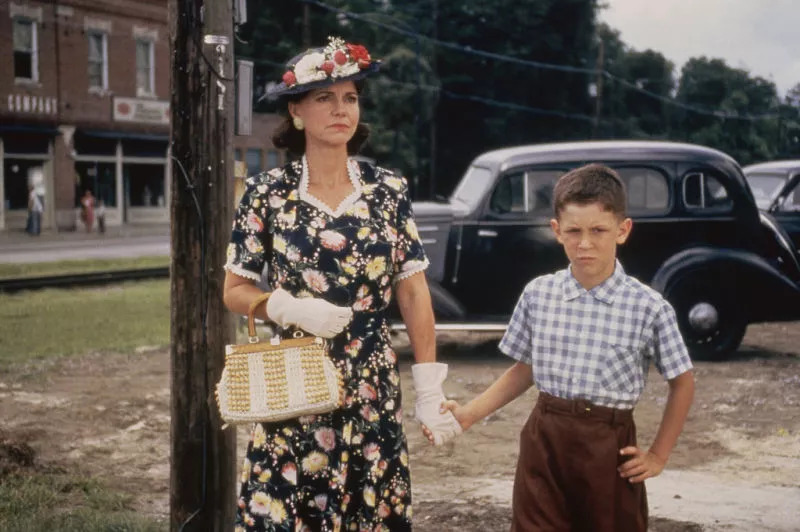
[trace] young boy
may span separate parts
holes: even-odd
[[[560,178],[553,191],[555,217],[550,224],[570,263],[567,269],[533,279],[522,292],[499,349],[518,361],[480,395],[462,407],[453,401],[445,403],[465,429],[522,394],[535,382],[539,391],[538,400],[521,434],[520,451],[514,485],[512,531],[638,531],[647,529],[647,505],[643,480],[660,474],[680,433],[692,402],[694,389],[691,361],[678,329],[674,310],[658,293],[626,274],[616,259],[616,247],[627,240],[633,223],[626,215],[626,196],[623,182],[612,169],[594,163],[571,171]],[[644,387],[650,361],[669,382],[669,396],[657,434],[648,451],[638,448],[632,413]]]

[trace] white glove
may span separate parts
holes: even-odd
[[[461,426],[450,411],[440,412],[441,406],[445,399],[442,388],[442,384],[446,378],[448,366],[443,363],[422,363],[412,365],[411,370],[416,394],[415,419],[429,429],[433,436],[435,445],[440,445],[451,439],[462,432]]]
[[[266,311],[270,320],[285,328],[291,326],[297,327],[313,335],[327,338],[331,338],[343,330],[350,323],[352,316],[352,309],[348,307],[342,307],[334,305],[320,298],[296,298],[284,289],[280,288],[272,292],[267,302]]]

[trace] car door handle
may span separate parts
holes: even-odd
[[[492,238],[496,238],[498,235],[497,231],[493,230],[483,229],[479,229],[478,232],[478,236],[481,237]]]

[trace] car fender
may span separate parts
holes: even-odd
[[[723,288],[730,286],[730,293],[737,293],[736,301],[747,317],[748,321],[759,321],[765,319],[788,320],[800,317],[800,287],[771,264],[758,255],[744,250],[697,247],[685,250],[669,258],[657,271],[649,285],[669,298],[670,287],[685,276],[700,272],[710,273],[723,284]]]
[[[773,279],[789,290],[798,291],[798,286],[767,261],[755,253],[733,249],[723,249],[703,247],[698,247],[685,250],[672,256],[659,267],[650,284],[655,289],[663,294],[672,280],[685,274],[700,270],[723,271],[731,271],[731,266],[752,274],[757,274]]]

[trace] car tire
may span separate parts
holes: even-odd
[[[722,288],[726,283],[719,283],[719,275],[714,282],[712,275],[691,274],[682,277],[670,283],[664,294],[675,310],[680,330],[692,358],[698,360],[724,360],[739,348],[748,324],[738,308],[733,292]]]

